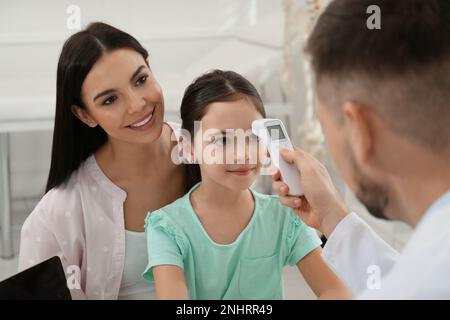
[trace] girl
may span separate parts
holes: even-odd
[[[104,299],[151,299],[155,297],[154,288],[140,276],[148,261],[141,253],[147,249],[144,228],[145,213],[149,210],[154,210],[170,203],[186,193],[186,176],[185,167],[174,164],[171,154],[177,140],[170,137],[178,125],[164,122],[164,103],[162,91],[149,65],[147,51],[131,35],[103,23],[93,23],[84,30],[74,34],[64,44],[58,63],[56,109],[51,166],[45,195],[27,219],[22,228],[19,258],[19,270],[24,269],[58,254],[67,274],[69,287],[73,298]]]
[[[262,102],[255,88],[241,76],[233,72],[216,70],[202,76],[189,86],[185,92],[181,107],[182,126],[192,138],[182,138],[184,157],[203,163],[190,165],[189,176],[191,188],[187,194],[173,203],[148,215],[146,219],[146,227],[149,255],[149,262],[143,277],[154,281],[158,299],[283,299],[282,270],[285,265],[297,265],[309,285],[319,298],[344,298],[351,297],[341,282],[321,258],[320,240],[315,232],[304,224],[293,211],[281,205],[277,197],[260,194],[250,188],[260,169],[259,161],[248,161],[256,156],[245,150],[234,150],[232,140],[236,138],[229,131],[249,130],[253,120],[266,117]],[[197,150],[207,150],[212,144],[215,148],[213,154],[232,155],[232,163],[218,164],[209,164],[200,160]],[[202,130],[195,131],[194,122],[201,120]],[[201,137],[200,131],[205,132],[205,136]]]

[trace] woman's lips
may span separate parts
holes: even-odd
[[[152,126],[153,123],[155,122],[154,119],[155,118],[154,113],[155,109],[153,109],[153,111],[148,114],[148,115],[132,124],[127,126],[127,128],[134,130],[138,130],[140,131],[145,130]]]

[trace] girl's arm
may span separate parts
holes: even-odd
[[[160,265],[152,268],[152,270],[155,282],[156,294],[158,300],[188,300],[189,298],[188,292],[183,271],[180,267],[172,265]]]
[[[316,295],[320,299],[351,299],[351,293],[344,284],[330,268],[326,263],[321,256],[321,247],[315,249],[305,256],[304,258],[297,262],[297,266],[306,281]]]

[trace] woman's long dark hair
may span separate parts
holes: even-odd
[[[135,50],[147,59],[148,53],[135,38],[128,34],[107,24],[96,22],[91,24],[84,30],[74,34],[64,43],[57,67],[56,108],[50,170],[46,188],[46,192],[65,183],[83,161],[102,146],[107,140],[107,133],[99,126],[92,128],[86,125],[72,113],[72,106],[86,108],[81,98],[81,87],[87,75],[96,62],[106,53],[121,48],[129,48]]]
[[[194,135],[194,122],[201,120],[206,113],[208,105],[215,102],[235,101],[240,98],[248,97],[262,116],[266,117],[264,106],[261,98],[255,87],[246,79],[238,73],[231,71],[214,70],[197,78],[185,91],[181,105],[181,110],[182,128],[187,130],[193,139]],[[186,189],[188,190],[201,181],[201,176],[199,164],[189,164],[185,166],[187,171],[187,184]]]

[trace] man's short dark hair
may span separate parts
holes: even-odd
[[[342,105],[344,101],[350,99],[355,100],[368,107],[381,116],[393,129],[434,150],[450,150],[450,0],[333,0],[319,18],[306,46],[306,51],[311,55],[313,68],[316,75],[318,98],[330,107]],[[372,30],[367,27],[367,21],[371,15],[366,11],[370,5],[376,5],[380,8],[381,28]]]

